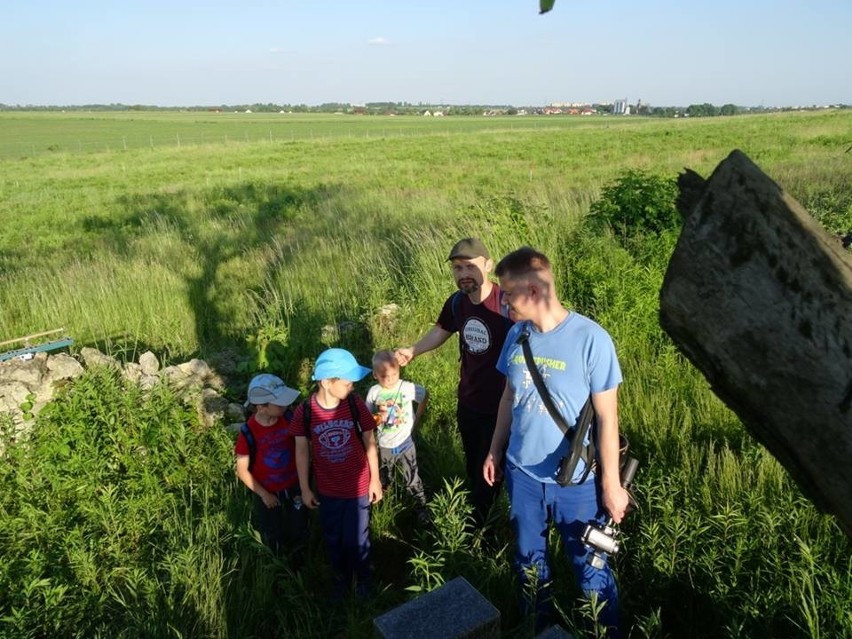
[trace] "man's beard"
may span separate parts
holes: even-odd
[[[457,282],[457,286],[460,291],[464,293],[469,295],[480,290],[481,286],[479,283],[473,280],[465,280]]]

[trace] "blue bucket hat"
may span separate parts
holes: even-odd
[[[359,365],[354,356],[348,350],[337,348],[330,348],[320,354],[315,363],[312,379],[316,381],[333,378],[338,378],[354,382],[361,380],[368,374],[372,372],[369,368]]]

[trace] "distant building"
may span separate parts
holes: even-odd
[[[615,115],[626,115],[630,113],[630,108],[627,102],[627,98],[622,99],[618,99],[613,102],[613,108],[612,113]]]

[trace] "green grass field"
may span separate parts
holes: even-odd
[[[0,127],[5,132],[0,147],[0,158],[14,158],[61,152],[79,153],[194,145],[213,145],[233,143],[280,142],[326,138],[365,138],[434,135],[448,135],[488,130],[557,130],[581,126],[589,123],[581,118],[557,118],[487,117],[358,116],[343,114],[309,114],[279,113],[134,111],[130,112],[0,112]]]
[[[848,110],[686,120],[611,118],[440,118],[172,113],[0,113],[0,341],[61,326],[77,341],[131,359],[150,347],[167,363],[234,350],[244,359],[231,391],[238,400],[251,373],[266,367],[307,392],[311,361],[325,346],[342,344],[366,362],[374,350],[408,344],[430,326],[453,287],[444,254],[458,236],[480,235],[498,256],[527,243],[552,256],[566,304],[598,320],[615,338],[625,378],[620,394],[621,424],[642,464],[637,479],[641,509],[625,523],[626,549],[616,558],[626,632],[629,637],[852,637],[852,546],[832,519],[816,512],[778,464],[755,442],[663,334],[657,323],[658,293],[675,236],[620,238],[586,224],[589,209],[604,189],[631,169],[670,179],[687,166],[706,176],[734,148],[742,149],[832,232],[852,230]],[[416,531],[402,495],[394,491],[374,510],[373,531],[379,592],[373,601],[329,612],[322,600],[328,577],[322,544],[314,538],[307,568],[298,575],[267,555],[248,525],[248,496],[232,475],[232,435],[222,429],[202,430],[195,415],[165,388],[144,396],[106,372],[90,373],[40,415],[32,439],[4,446],[0,506],[0,629],[0,636],[372,637],[371,618],[419,592],[462,574],[503,610],[504,637],[530,636],[515,601],[510,544],[495,550],[464,529],[465,505],[455,480],[463,475],[461,448],[452,422],[457,350],[449,345],[412,363],[405,376],[430,388],[433,400],[417,441],[425,481],[434,498],[436,530]],[[557,561],[558,593],[566,627],[578,628],[591,611],[575,599],[565,563]],[[378,313],[389,302],[401,309],[392,321]],[[506,534],[505,515],[493,523]]]

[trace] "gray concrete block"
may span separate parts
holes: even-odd
[[[381,639],[497,639],[500,635],[500,612],[480,593],[462,577],[457,577],[438,588],[401,605],[374,619],[375,634]]]
[[[566,631],[561,626],[555,625],[549,627],[542,632],[536,635],[535,639],[574,639],[572,635]]]

